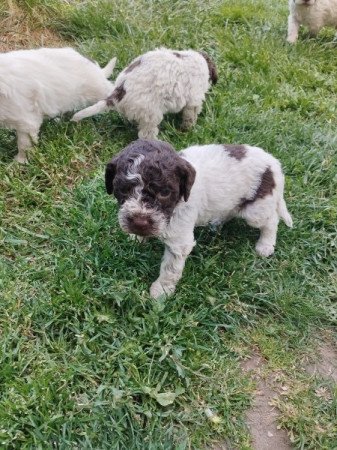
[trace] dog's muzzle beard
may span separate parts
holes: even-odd
[[[119,211],[118,216],[120,226],[125,233],[134,234],[144,237],[148,237],[153,236],[153,237],[160,236],[167,225],[169,220],[162,212],[154,208],[151,208],[141,203],[139,203],[133,200],[131,200],[124,203]]]

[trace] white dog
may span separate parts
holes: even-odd
[[[43,48],[34,50],[21,50],[0,54],[0,125],[17,130],[18,152],[15,158],[19,163],[27,163],[26,150],[38,142],[38,133],[44,117],[54,117],[60,114],[92,104],[104,98],[112,92],[113,86],[107,79],[112,73],[116,60],[115,58],[103,69],[71,48]]]
[[[309,32],[313,35],[316,35],[322,27],[329,26],[337,28],[337,0],[289,0],[289,6],[290,14],[288,18],[288,33],[287,40],[290,44],[296,42],[298,35],[300,25],[305,25],[309,28]]]
[[[109,194],[114,194],[120,206],[119,221],[121,228],[128,233],[140,236],[157,236],[165,243],[165,250],[159,277],[152,285],[150,291],[151,296],[156,298],[163,294],[169,295],[173,293],[182,273],[186,259],[194,247],[194,227],[211,223],[220,223],[235,217],[243,218],[252,226],[260,229],[260,236],[256,246],[257,253],[262,256],[269,256],[274,252],[279,218],[283,219],[287,226],[292,227],[292,220],[283,198],[284,178],[279,161],[262,149],[245,145],[216,145],[192,146],[178,153],[167,143],[160,141],[151,141],[139,140],[132,143],[108,163],[106,169],[106,189]]]
[[[217,72],[214,64],[205,53],[191,50],[177,51],[161,48],[144,54],[133,60],[131,64],[122,71],[115,81],[115,87],[113,93],[105,100],[75,114],[72,120],[77,121],[112,108],[123,115],[129,120],[137,123],[139,132],[138,137],[144,139],[156,139],[158,134],[158,127],[162,120],[165,113],[176,113],[182,110],[183,118],[182,129],[188,129],[194,125],[202,108],[202,104],[205,98],[205,94],[209,88],[209,80],[214,84],[217,80]]]

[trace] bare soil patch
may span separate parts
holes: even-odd
[[[243,362],[241,366],[245,372],[250,372],[257,384],[253,399],[252,405],[246,416],[246,421],[251,434],[252,446],[255,450],[268,450],[272,449],[283,450],[288,450],[292,448],[286,431],[278,428],[277,423],[278,411],[273,405],[273,401],[278,395],[277,391],[275,388],[272,373],[266,377],[262,378],[261,372],[264,365],[264,359],[256,353],[248,360]]]
[[[313,361],[306,365],[305,369],[309,374],[313,375],[317,375],[323,378],[332,380],[335,383],[337,383],[337,343],[333,342],[323,341],[318,348],[317,360]]]

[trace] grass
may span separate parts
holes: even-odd
[[[304,355],[312,353],[321,330],[330,329],[334,337],[337,320],[336,283],[337,208],[336,199],[336,94],[336,45],[331,30],[324,30],[317,39],[309,39],[303,31],[297,45],[292,47],[285,43],[287,7],[280,2],[213,0],[209,2],[161,0],[71,2],[32,0],[12,3],[30,16],[38,14],[43,25],[61,40],[71,41],[80,51],[104,64],[115,54],[118,58],[116,73],[136,55],[160,45],[180,49],[191,47],[209,51],[219,67],[219,82],[209,95],[195,129],[182,135],[171,116],[162,123],[160,137],[181,149],[193,143],[243,142],[262,146],[281,160],[286,174],[286,198],[296,226],[291,231],[281,224],[274,258],[259,259],[253,251],[258,232],[235,220],[216,232],[207,228],[196,230],[197,243],[173,298],[155,303],[149,298],[148,289],[158,272],[163,247],[157,240],[144,245],[131,241],[118,228],[116,203],[104,193],[103,170],[108,159],[136,137],[136,129],[114,113],[72,124],[67,117],[44,122],[39,146],[31,152],[30,163],[26,168],[11,162],[16,150],[14,133],[0,129],[0,444],[1,448],[200,449],[225,440],[242,449],[251,448],[244,417],[255,385],[240,369],[240,360],[256,348],[267,359],[267,370],[280,372],[290,388],[289,395],[279,400],[280,425],[288,430],[295,448],[336,448],[336,417],[337,391],[329,382],[310,377],[299,367]],[[323,385],[329,392],[328,400],[314,394]],[[219,420],[208,420],[206,410],[210,408]],[[0,13],[9,16],[7,2]]]

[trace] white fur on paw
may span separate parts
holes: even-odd
[[[165,289],[159,281],[156,281],[152,283],[150,290],[150,296],[155,299],[157,299],[162,296],[169,296],[173,294],[175,290],[175,286],[165,286]]]
[[[274,252],[274,246],[272,245],[265,244],[261,244],[257,243],[256,247],[256,251],[260,256],[265,257],[271,256]]]
[[[296,42],[297,41],[297,37],[296,37],[291,36],[287,38],[287,42],[292,44]]]
[[[134,241],[138,241],[139,243],[143,243],[147,242],[148,238],[143,236],[141,236],[134,234],[129,234],[129,236],[130,240]]]
[[[21,164],[28,164],[28,160],[27,158],[17,154],[14,158],[14,160]]]
[[[140,139],[149,140],[157,140],[157,137],[158,133],[154,131],[152,131],[140,130],[138,134],[138,138]]]

